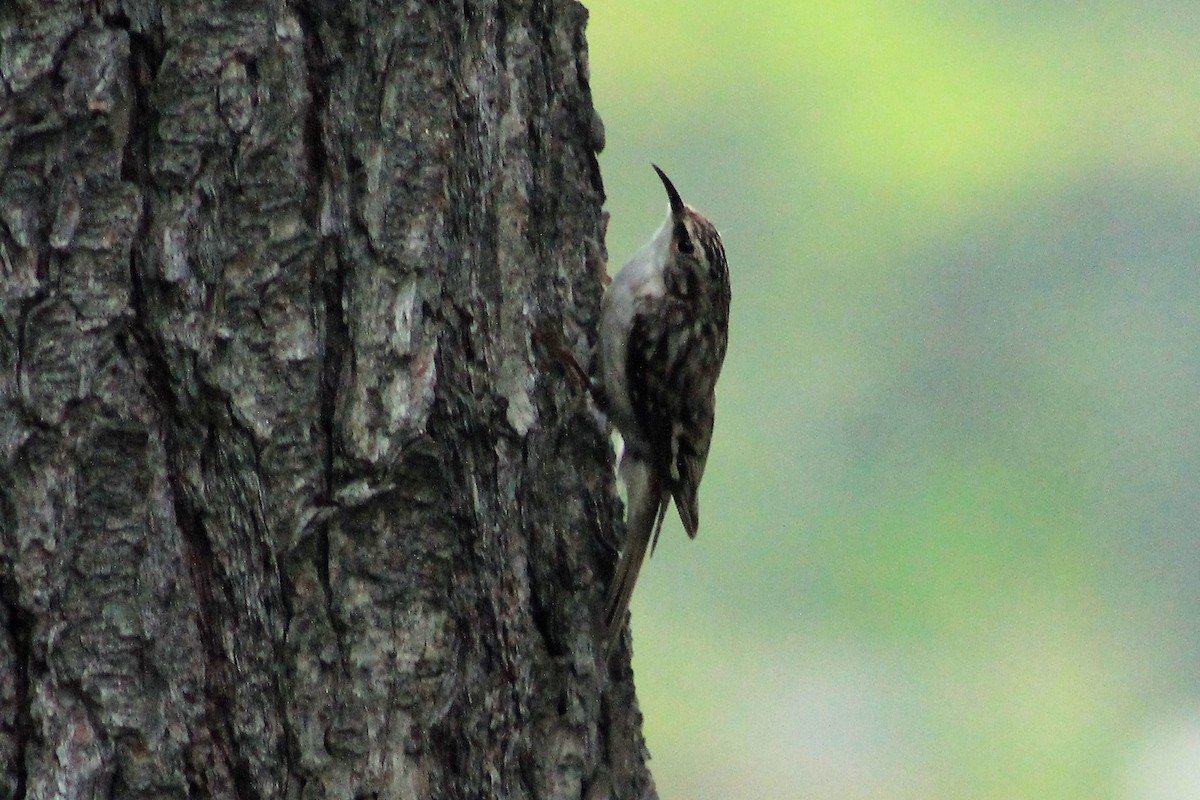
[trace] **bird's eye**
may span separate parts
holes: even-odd
[[[674,232],[674,238],[676,239],[678,250],[682,253],[689,254],[693,252],[693,245],[685,225],[681,222],[676,224]]]

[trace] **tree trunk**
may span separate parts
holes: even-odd
[[[583,7],[573,1],[236,3],[9,0],[0,19],[0,797],[406,798],[653,797],[627,660],[610,672],[599,663],[599,614],[619,518],[608,438],[557,351],[588,363],[604,270],[602,187],[595,155],[603,141],[588,85]]]

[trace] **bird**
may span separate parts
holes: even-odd
[[[673,183],[657,165],[652,165],[665,189],[669,204],[668,216],[654,236],[637,251],[614,278],[602,298],[598,340],[600,376],[607,415],[621,436],[623,447],[618,470],[627,492],[626,536],[604,606],[605,655],[610,657],[621,635],[633,590],[648,549],[653,553],[669,503],[673,501],[689,539],[697,535],[699,523],[698,491],[708,456],[714,424],[715,390],[727,348],[731,291],[725,251],[718,231],[708,219],[684,203]]]

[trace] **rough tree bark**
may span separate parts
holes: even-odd
[[[563,344],[586,363],[594,331],[604,262],[599,123],[589,95],[583,7],[570,0],[205,2],[7,0],[0,16],[0,797],[581,798],[653,796],[627,662],[609,671],[597,665],[600,604],[619,518],[608,441],[553,350]]]

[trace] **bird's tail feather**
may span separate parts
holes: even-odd
[[[622,459],[622,477],[626,483],[628,506],[626,537],[605,604],[605,639],[606,655],[611,655],[624,627],[625,617],[640,570],[652,538],[656,543],[670,495],[662,490],[653,475],[653,470],[644,462],[627,457]]]

